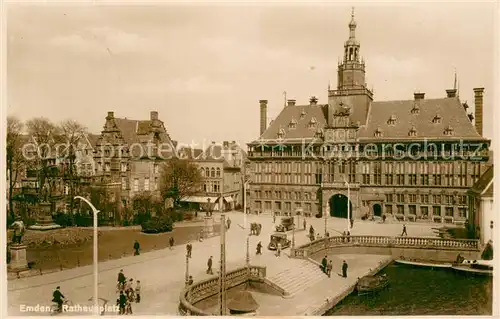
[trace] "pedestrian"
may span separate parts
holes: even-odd
[[[329,238],[330,236],[329,232],[326,232],[325,237]]]
[[[174,245],[174,239],[175,238],[171,237],[170,236],[169,241],[170,250],[172,250]]]
[[[141,285],[139,280],[137,280],[135,289],[136,303],[140,303],[141,299]]]
[[[350,220],[350,224],[351,228],[353,228],[354,220],[352,217]]]
[[[262,253],[262,245],[260,240],[259,243],[257,245],[256,251],[256,255],[261,255]]]
[[[231,220],[228,216],[227,223],[227,228],[229,231],[231,224]]]
[[[403,223],[403,228],[401,236],[408,236],[407,233],[406,225],[404,224]]]
[[[126,285],[125,293],[127,294],[128,297],[132,292],[132,295],[134,291],[133,286],[133,280],[131,277]]]
[[[121,291],[123,290],[125,285],[126,279],[126,278],[123,272],[123,269],[121,269],[118,275],[118,290]]]
[[[134,250],[134,255],[139,255],[140,245],[138,241],[136,239],[133,246]]]
[[[313,226],[311,225],[310,224],[309,233],[314,236],[314,231],[315,233]]]
[[[326,272],[329,278],[331,277],[331,272],[333,268],[333,263],[331,259],[327,265],[327,269],[326,269],[327,271]]]
[[[347,278],[347,273],[348,265],[344,259],[342,266],[342,277]]]
[[[307,223],[305,219],[305,217],[303,223],[304,230],[306,230]]]
[[[281,243],[278,243],[277,246],[277,251],[276,249],[277,253],[277,257],[280,257],[281,253],[282,247]]]
[[[213,261],[212,260],[213,256],[210,256],[210,257],[207,262],[207,269],[206,273],[209,274],[213,274],[212,265]]]
[[[346,231],[343,231],[342,236],[342,241],[343,243],[346,242],[346,238],[347,234]]]
[[[325,257],[323,258],[321,263],[321,267],[320,267],[323,272],[326,273],[327,261],[327,256],[323,256]]]
[[[125,310],[127,299],[123,291],[120,291],[119,300],[119,314],[125,314]]]
[[[383,214],[382,218],[384,224],[386,220],[386,218],[387,218],[385,214]]]
[[[187,245],[186,244],[187,256],[189,258],[191,258],[192,254],[192,245],[189,241]]]
[[[347,234],[347,242],[350,242],[350,232],[348,229],[346,236]]]
[[[273,213],[273,223],[277,222],[276,221],[276,213]]]

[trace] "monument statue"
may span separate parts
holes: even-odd
[[[14,230],[12,239],[12,243],[15,244],[21,245],[22,237],[24,236],[25,230],[25,226],[23,222],[19,216],[17,216],[15,221],[11,226]]]

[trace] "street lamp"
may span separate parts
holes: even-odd
[[[186,262],[185,279],[185,286],[187,287],[189,284],[189,256],[187,252],[186,253]]]
[[[293,220],[294,222],[292,226],[293,227],[292,230],[292,251],[295,247],[295,227],[296,229],[295,221],[295,217],[293,217]]]
[[[94,311],[96,315],[99,315],[99,310],[98,287],[98,225],[97,218],[99,211],[94,207],[90,201],[83,197],[79,196],[75,196],[74,199],[78,199],[82,200],[88,204],[91,208],[93,212],[93,257],[94,279],[94,298],[93,296],[94,304]]]
[[[347,216],[348,232],[350,233],[351,227],[350,218],[351,220],[350,203],[350,185],[347,181],[345,177],[345,175],[342,175],[345,183],[347,187]]]
[[[325,209],[324,215],[325,219],[324,232],[325,232],[324,236],[327,237],[327,215],[329,212],[329,203],[327,203]]]

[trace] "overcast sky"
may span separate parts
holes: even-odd
[[[45,116],[55,121],[72,118],[87,126],[90,132],[100,133],[108,111],[115,111],[115,116],[147,120],[151,110],[157,110],[173,139],[183,142],[233,140],[244,143],[259,137],[259,99],[269,99],[268,118],[275,118],[283,106],[285,92],[299,104],[307,103],[310,95],[318,96],[321,103],[326,103],[328,82],[335,88],[337,63],[348,35],[351,7],[338,5],[213,5],[172,5],[158,6],[9,6],[7,13],[7,57],[8,113],[24,120],[37,116]],[[460,85],[460,98],[468,101],[473,111],[473,87],[485,87],[484,135],[491,138],[493,133],[493,80],[495,3],[473,3],[381,5],[356,4],[357,37],[361,44],[361,55],[365,58],[368,86],[374,88],[375,101],[412,99],[415,90],[426,92],[426,98],[446,97],[445,89],[452,88],[456,68]]]

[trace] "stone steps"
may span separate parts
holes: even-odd
[[[284,270],[269,278],[269,280],[285,290],[286,291],[288,298],[306,289],[327,278],[325,274],[321,271],[317,265],[307,260],[296,260],[295,264],[289,268]]]

